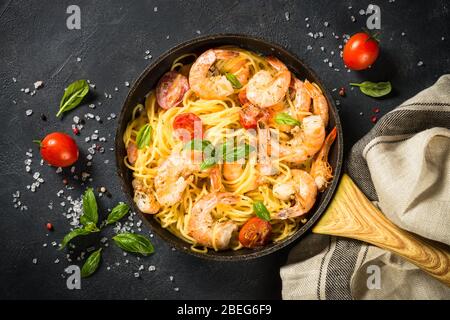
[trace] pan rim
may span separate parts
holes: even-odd
[[[262,38],[244,34],[232,33],[220,33],[216,34],[208,35],[193,38],[178,44],[165,51],[153,62],[146,67],[132,84],[128,93],[122,105],[118,121],[115,137],[116,165],[117,175],[119,176],[121,188],[129,202],[131,203],[133,210],[139,214],[149,228],[167,243],[178,250],[203,259],[218,261],[240,261],[253,259],[263,257],[280,250],[295,242],[311,229],[316,222],[323,214],[327,208],[334,194],[341,175],[343,156],[343,137],[341,121],[334,101],[322,81],[313,70],[301,60],[298,56],[279,45]],[[189,245],[186,241],[184,246],[172,240],[164,233],[171,233],[167,229],[154,227],[149,220],[148,215],[142,213],[136,206],[131,195],[127,190],[127,183],[121,169],[121,162],[123,162],[123,155],[118,154],[118,145],[122,139],[121,128],[124,122],[127,109],[126,107],[131,103],[135,91],[148,75],[155,69],[168,57],[177,51],[206,42],[215,40],[228,40],[235,41],[237,46],[247,40],[258,42],[271,49],[291,57],[310,75],[315,79],[314,81],[320,86],[329,105],[329,109],[333,115],[338,134],[336,141],[337,153],[336,166],[334,169],[334,177],[331,183],[318,206],[315,210],[309,217],[307,222],[303,225],[290,237],[278,243],[273,244],[269,247],[263,247],[252,252],[235,255],[218,254],[210,250],[206,253],[201,253],[193,251],[189,249]]]

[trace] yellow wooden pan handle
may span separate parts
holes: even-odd
[[[391,251],[403,257],[423,270],[450,287],[450,254],[447,248],[436,243],[423,240],[412,234],[399,228],[387,219],[382,212],[377,209],[365,196],[348,175],[344,174],[340,182],[335,195],[326,211],[320,219],[312,229],[314,233],[324,234],[357,239]]]

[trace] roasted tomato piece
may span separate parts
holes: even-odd
[[[239,240],[241,244],[245,247],[249,248],[253,248],[263,246],[267,244],[270,238],[272,230],[271,224],[269,222],[258,217],[253,217],[246,222],[242,227],[239,233]]]
[[[157,85],[156,90],[156,95],[157,101],[160,107],[164,109],[169,109],[176,106],[180,104],[185,94],[189,89],[189,85],[187,77],[175,71],[169,71],[161,77]]]
[[[196,115],[192,113],[183,113],[176,116],[173,122],[173,127],[179,139],[185,142],[189,141],[195,138],[200,140],[203,136],[203,128],[201,119]]]
[[[262,115],[261,110],[257,107],[249,103],[244,105],[240,111],[240,122],[241,124],[245,129],[256,128],[257,122],[261,116]]]

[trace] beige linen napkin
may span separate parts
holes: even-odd
[[[426,238],[450,245],[450,75],[444,75],[431,87],[421,92],[384,116],[367,135],[355,144],[348,158],[348,172],[359,187],[382,211],[392,222],[404,229]],[[290,254],[287,265],[281,268],[282,294],[284,299],[450,299],[450,289],[400,257],[379,248],[354,240],[317,235],[309,235],[296,246]]]

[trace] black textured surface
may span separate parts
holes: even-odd
[[[349,81],[376,80],[391,80],[395,89],[389,98],[374,100],[347,89],[347,98],[340,98],[335,91],[333,96],[341,102],[339,107],[347,149],[371,128],[370,116],[374,107],[379,107],[382,115],[404,100],[435,81],[441,74],[450,72],[449,1],[370,1],[382,7],[382,53],[371,71],[346,73],[338,54],[342,39],[335,39],[331,34],[352,34],[366,24],[358,11],[367,7],[369,1],[342,1],[329,1],[157,1],[76,1],[81,8],[82,30],[67,30],[65,9],[73,2],[63,1],[0,1],[0,118],[1,138],[0,237],[1,241],[0,298],[131,299],[189,298],[236,299],[280,298],[279,267],[285,262],[289,248],[269,256],[247,262],[231,263],[206,261],[172,250],[161,239],[153,238],[157,253],[147,258],[123,257],[120,250],[112,246],[106,248],[101,268],[94,276],[82,282],[82,290],[68,290],[61,275],[68,264],[63,254],[51,246],[51,241],[59,241],[69,228],[55,193],[62,188],[62,177],[46,166],[39,166],[39,154],[30,141],[54,130],[70,132],[72,117],[90,112],[100,115],[105,122],[101,125],[89,119],[82,135],[76,138],[85,157],[89,145],[83,139],[97,128],[107,139],[106,147],[113,147],[113,136],[117,125],[116,120],[105,120],[111,112],[118,114],[127,92],[124,81],[132,82],[151,61],[143,59],[147,48],[155,58],[174,45],[197,36],[196,30],[200,30],[202,35],[226,32],[252,34],[282,45],[298,56],[318,74],[327,88],[345,86]],[[93,101],[103,103],[94,110],[90,110],[85,103],[61,121],[54,117],[64,86],[78,78],[87,78],[97,84]],[[92,187],[106,185],[114,196],[100,200],[101,209],[111,208],[117,201],[124,200],[115,172],[114,153],[108,150],[105,154],[95,155],[90,173],[94,179]],[[27,192],[24,187],[32,182],[32,176],[24,171],[25,151],[33,149],[33,171],[39,171],[46,181],[35,193]],[[21,199],[30,209],[22,212],[13,208],[12,193],[18,189],[22,192]],[[20,88],[31,88],[36,80],[43,80],[45,84],[33,97],[22,92]],[[141,264],[157,266],[156,272],[142,271],[139,279],[132,276]],[[75,197],[85,189],[65,172],[75,189],[67,192]],[[48,234],[44,225],[49,220],[55,225],[55,231]],[[330,57],[333,65],[342,70],[338,73],[322,61]],[[324,38],[312,39],[307,33],[324,32]],[[48,116],[47,123],[39,119],[41,112]],[[26,109],[33,109],[33,116],[25,117]],[[48,201],[54,201],[54,210],[47,209]],[[102,96],[105,91],[113,95],[111,100]],[[331,24],[327,29],[323,24],[324,20]],[[313,50],[306,50],[307,45],[313,45]],[[36,265],[31,262],[33,258],[39,259]],[[423,66],[417,67],[418,61],[423,61]],[[284,16],[289,11],[289,22]],[[351,22],[351,14],[357,19]],[[319,49],[325,47],[325,54]]]

